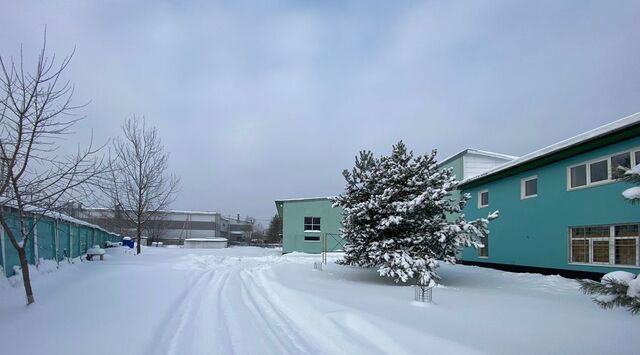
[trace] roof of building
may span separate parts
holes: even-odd
[[[507,161],[513,160],[519,157],[505,154],[486,151],[471,148],[467,148],[455,154],[444,159],[438,163],[438,166],[441,166],[450,162],[464,155],[469,154],[473,154],[485,156],[494,158],[503,159]]]
[[[332,198],[335,196],[330,196],[326,197],[317,197],[303,198],[299,198],[281,199],[275,200],[276,204],[278,202],[297,202],[301,201],[318,200],[327,200]]]
[[[25,205],[23,208],[25,212],[45,216],[55,220],[57,220],[84,226],[92,228],[103,231],[103,232],[116,235],[116,233],[107,230],[95,224],[90,223],[70,216],[60,212],[48,210],[43,212],[41,209],[31,205]],[[11,202],[4,202],[2,205],[9,208],[17,209],[16,204]]]
[[[640,128],[640,112],[634,114],[575,136],[556,143],[523,156],[496,167],[476,176],[463,180],[460,185],[463,189],[475,186],[537,167],[549,164],[567,157],[578,154],[626,139],[636,136],[640,133],[635,130]],[[605,137],[612,137],[610,141],[602,142]],[[594,143],[601,140],[601,144]]]

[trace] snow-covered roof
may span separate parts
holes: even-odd
[[[640,112],[639,112],[575,136],[556,143],[523,156],[496,167],[476,176],[465,179],[460,183],[463,185],[489,176],[541,158],[552,154],[584,143],[616,132],[640,123]]]
[[[297,198],[283,199],[279,199],[275,201],[277,202],[294,202],[299,201],[318,200],[326,200],[334,198],[336,196],[330,196],[326,197],[319,197],[301,198]]]
[[[171,214],[171,213],[176,214],[189,214],[210,215],[220,215],[220,213],[219,212],[207,211],[201,211],[181,210],[160,210],[157,212]],[[113,208],[97,207],[84,207],[83,205],[82,209],[84,210],[91,211],[113,211]]]
[[[81,220],[59,212],[53,211],[47,211],[43,214],[41,210],[34,206],[26,205],[24,208],[25,211],[30,213],[43,215],[50,218],[71,223],[97,229],[110,234],[116,234],[97,225]],[[5,202],[4,205],[15,209],[16,205],[9,202]]]
[[[461,156],[468,154],[472,154],[501,159],[508,161],[513,160],[519,157],[505,154],[486,151],[470,148],[467,148],[455,154],[444,159],[438,163],[439,167]]]
[[[186,238],[185,241],[204,242],[225,242],[229,240],[227,238],[215,237],[212,238]]]

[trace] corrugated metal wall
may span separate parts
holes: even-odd
[[[61,261],[68,257],[73,258],[85,254],[87,249],[94,245],[105,247],[107,241],[114,242],[121,242],[121,236],[106,232],[98,228],[42,216],[38,221],[34,230],[34,234],[27,244],[27,255],[29,264],[35,264],[36,259],[54,260]],[[16,251],[2,227],[0,227],[0,264],[4,271],[4,276],[8,277],[14,275],[14,266],[19,266],[19,259]],[[17,216],[7,214],[8,223],[13,233],[20,234],[19,221]]]

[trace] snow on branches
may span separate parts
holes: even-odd
[[[455,264],[457,252],[464,247],[482,247],[481,238],[488,233],[488,221],[497,217],[497,210],[486,218],[467,222],[462,212],[471,196],[463,194],[458,201],[452,195],[459,184],[451,169],[438,169],[435,151],[427,155],[414,156],[401,141],[393,147],[392,155],[375,158],[371,151],[362,151],[356,159],[354,169],[342,172],[346,182],[345,191],[334,199],[334,206],[344,209],[342,233],[347,242],[345,257],[338,263],[363,267],[378,267],[379,275],[394,278],[396,282],[406,282],[414,277],[420,285],[434,285],[439,278],[436,272],[439,260]]]

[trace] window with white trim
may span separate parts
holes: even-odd
[[[521,180],[521,199],[536,197],[538,193],[537,182],[538,181],[537,176],[533,176],[531,177],[525,178]]]
[[[320,237],[319,235],[311,236],[306,236],[305,234],[304,239],[304,241],[307,242],[318,242],[320,241]]]
[[[597,226],[575,227],[570,227],[570,263],[598,264],[628,266],[640,266],[640,229],[638,224],[625,224],[621,225],[611,225]]]
[[[489,192],[488,190],[478,191],[478,208],[480,208],[487,207],[489,204]]]
[[[568,190],[597,185],[617,180],[624,174],[624,170],[636,165],[640,164],[640,150],[636,149],[617,153],[596,159],[583,163],[571,166],[567,168],[567,186]]]
[[[483,247],[479,248],[478,251],[478,256],[481,257],[489,257],[489,238],[488,234],[485,234],[484,236],[480,238],[481,242],[483,245]]]
[[[320,231],[320,222],[321,218],[319,217],[304,217],[304,231]]]

